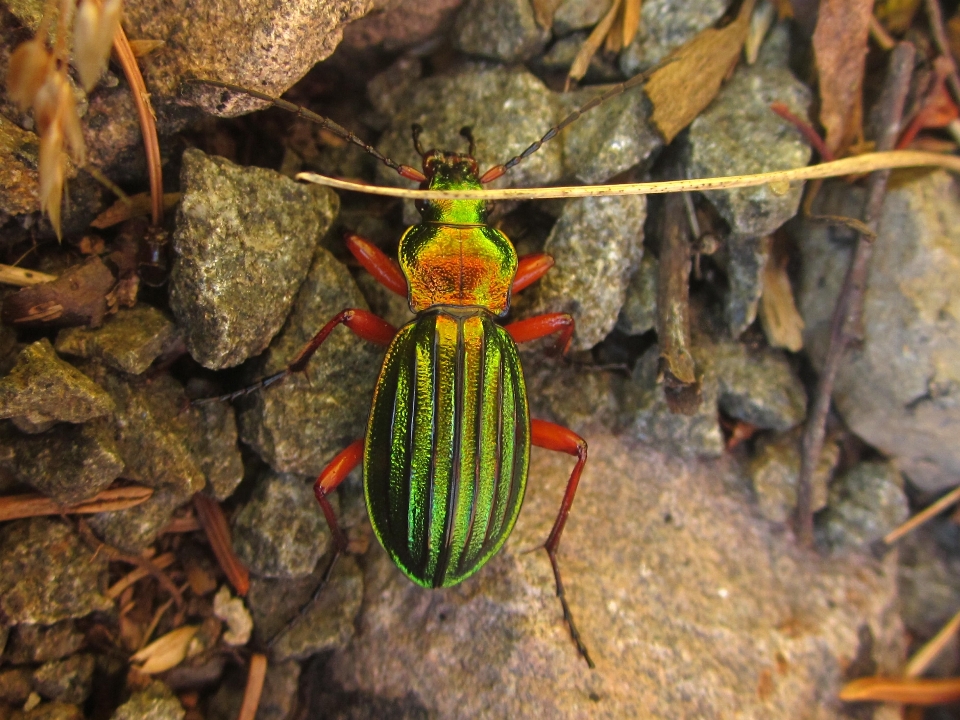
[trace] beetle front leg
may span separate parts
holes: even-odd
[[[575,624],[572,614],[566,599],[556,555],[561,536],[568,517],[587,458],[587,444],[585,440],[567,428],[546,421],[534,419],[531,422],[531,445],[576,456],[577,462],[569,478],[558,515],[544,546],[550,560],[555,578],[557,595],[561,602],[564,618],[568,625],[573,641],[590,668],[595,666]]]
[[[508,324],[504,328],[518,344],[538,339],[556,332],[560,332],[556,347],[561,354],[565,353],[569,348],[575,328],[574,318],[569,313],[547,313]]]
[[[534,254],[519,258],[518,267],[512,286],[512,293],[518,293],[535,282],[542,277],[554,266],[555,262],[552,256],[545,254]]]
[[[342,311],[332,319],[303,347],[295,358],[284,370],[262,379],[251,385],[228,394],[194,401],[194,406],[217,401],[230,401],[277,383],[292,373],[304,371],[312,356],[337,326],[342,324],[363,339],[384,346],[388,346],[397,332],[396,328],[381,318],[366,310],[350,308]]]

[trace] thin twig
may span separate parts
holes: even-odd
[[[835,380],[848,343],[851,339],[850,328],[858,328],[868,267],[873,244],[867,235],[860,234],[856,249],[836,303],[831,326],[830,341],[817,384],[814,399],[805,428],[802,443],[801,466],[797,490],[796,529],[799,545],[806,547],[813,547],[812,478],[819,461],[824,443],[825,427]],[[880,100],[881,113],[880,136],[875,139],[880,151],[892,149],[899,132],[903,108],[913,70],[915,50],[911,44],[904,42],[897,45],[891,55],[884,91]],[[863,222],[875,233],[885,195],[889,170],[880,170],[871,174],[868,185],[868,195],[863,214]]]
[[[137,567],[108,588],[104,595],[112,600],[118,598],[126,589],[145,577],[150,575],[149,571],[141,567]],[[166,553],[151,560],[157,568],[162,570],[173,564],[176,558],[173,553]]]
[[[949,45],[949,41],[945,32],[942,14],[939,4],[939,0],[926,0],[925,7],[931,29],[934,42],[941,55],[947,62],[949,69],[947,76],[947,82],[956,102],[960,105],[960,77]]]
[[[154,492],[152,488],[135,485],[107,489],[88,500],[76,504],[63,505],[46,496],[34,493],[0,497],[0,522],[15,519],[54,515],[89,514],[126,509],[141,504],[151,497]]]
[[[265,654],[256,653],[251,656],[248,671],[248,676],[238,720],[254,720],[259,704],[264,684],[267,667],[267,658]]]
[[[920,676],[938,656],[960,628],[960,612],[957,612],[934,637],[922,646],[911,658],[905,666],[904,675],[911,678]]]
[[[896,41],[887,31],[879,21],[874,14],[870,20],[870,35],[881,49],[885,51],[890,51],[895,47]]]
[[[114,48],[131,90],[140,122],[146,156],[152,201],[151,212],[151,222],[153,227],[160,227],[163,219],[163,193],[160,155],[155,118],[149,103],[149,96],[134,54],[122,26],[118,25],[114,38]]]
[[[157,627],[163,616],[172,605],[173,599],[172,597],[157,608],[149,624],[144,632],[138,651],[143,649],[148,643],[150,638]]]
[[[914,529],[925,523],[952,505],[960,501],[960,487],[957,487],[926,508],[914,515],[901,525],[889,533],[884,538],[884,543],[892,544]]]
[[[56,276],[37,271],[4,264],[0,264],[0,283],[23,287],[27,286],[55,280]]]
[[[184,600],[181,592],[166,573],[157,567],[150,559],[140,556],[128,554],[112,546],[105,543],[97,537],[87,523],[81,519],[77,521],[77,529],[82,539],[96,552],[103,552],[110,561],[122,562],[140,567],[149,572],[172,597],[179,607],[184,607]]]

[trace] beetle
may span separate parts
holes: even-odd
[[[452,587],[474,574],[501,549],[517,521],[526,488],[531,445],[576,457],[556,519],[543,546],[549,557],[564,618],[578,651],[591,668],[595,666],[576,626],[566,597],[556,554],[587,459],[587,442],[568,428],[531,417],[517,344],[558,334],[557,350],[567,351],[576,325],[568,313],[546,313],[502,326],[496,322],[508,313],[512,296],[542,277],[554,263],[545,253],[519,258],[508,237],[487,223],[489,209],[485,199],[417,201],[421,221],[407,229],[399,241],[399,266],[376,246],[356,235],[347,235],[346,246],[363,267],[387,289],[406,298],[416,318],[399,330],[368,310],[345,308],[321,328],[285,369],[246,388],[216,399],[227,400],[266,387],[304,369],[334,328],[341,324],[362,338],[386,348],[364,438],[354,441],[327,464],[316,480],[313,491],[331,530],[335,550],[326,574],[348,543],[327,496],[361,463],[365,501],[373,531],[393,562],[413,582],[427,588]],[[423,148],[419,124],[412,127],[413,144],[422,161],[422,170],[396,163],[335,122],[286,101],[219,81],[196,81],[257,97],[315,122],[361,148],[404,177],[429,190],[479,190],[524,160],[586,111],[646,80],[648,72],[611,88],[571,114],[517,156],[482,173],[474,156],[475,144],[470,127],[460,130],[470,147],[466,153]]]

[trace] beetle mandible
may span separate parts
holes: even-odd
[[[335,550],[326,574],[348,543],[327,496],[362,462],[365,501],[373,530],[389,556],[408,578],[426,588],[452,587],[475,573],[504,545],[519,515],[526,486],[531,445],[576,456],[557,517],[544,545],[551,564],[564,617],[579,653],[591,668],[595,666],[576,626],[565,595],[556,553],[587,458],[587,441],[565,427],[530,417],[517,344],[559,333],[558,350],[565,352],[574,334],[574,319],[567,313],[542,314],[502,326],[494,322],[508,313],[512,296],[542,277],[554,264],[547,254],[519,258],[509,238],[487,223],[488,208],[485,200],[426,200],[416,203],[422,221],[406,230],[399,243],[399,266],[373,244],[355,235],[347,235],[347,247],[361,265],[389,290],[406,298],[416,318],[399,330],[369,311],[348,307],[331,319],[282,371],[218,400],[229,400],[280,381],[289,374],[302,371],[335,327],[342,324],[361,338],[388,348],[375,389],[365,437],[350,444],[323,468],[313,487],[332,534]],[[648,79],[651,71],[614,86],[568,116],[520,154],[480,174],[470,127],[460,131],[470,145],[467,154],[422,148],[420,126],[413,125],[413,143],[422,160],[422,170],[394,162],[336,123],[292,103],[230,84],[207,80],[198,82],[252,95],[313,121],[361,148],[425,190],[478,190],[530,156],[584,112]]]

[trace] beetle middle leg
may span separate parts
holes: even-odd
[[[531,445],[576,456],[577,462],[569,478],[559,512],[544,546],[550,560],[555,579],[557,596],[560,600],[564,617],[576,647],[591,669],[595,666],[575,624],[571,611],[567,602],[556,555],[561,536],[569,514],[587,458],[587,444],[585,440],[567,428],[546,421],[534,419],[531,422]]]
[[[564,354],[569,347],[575,328],[575,322],[572,316],[566,313],[547,313],[511,323],[504,328],[518,344],[538,339],[559,331],[560,335],[557,344],[557,350]]]

